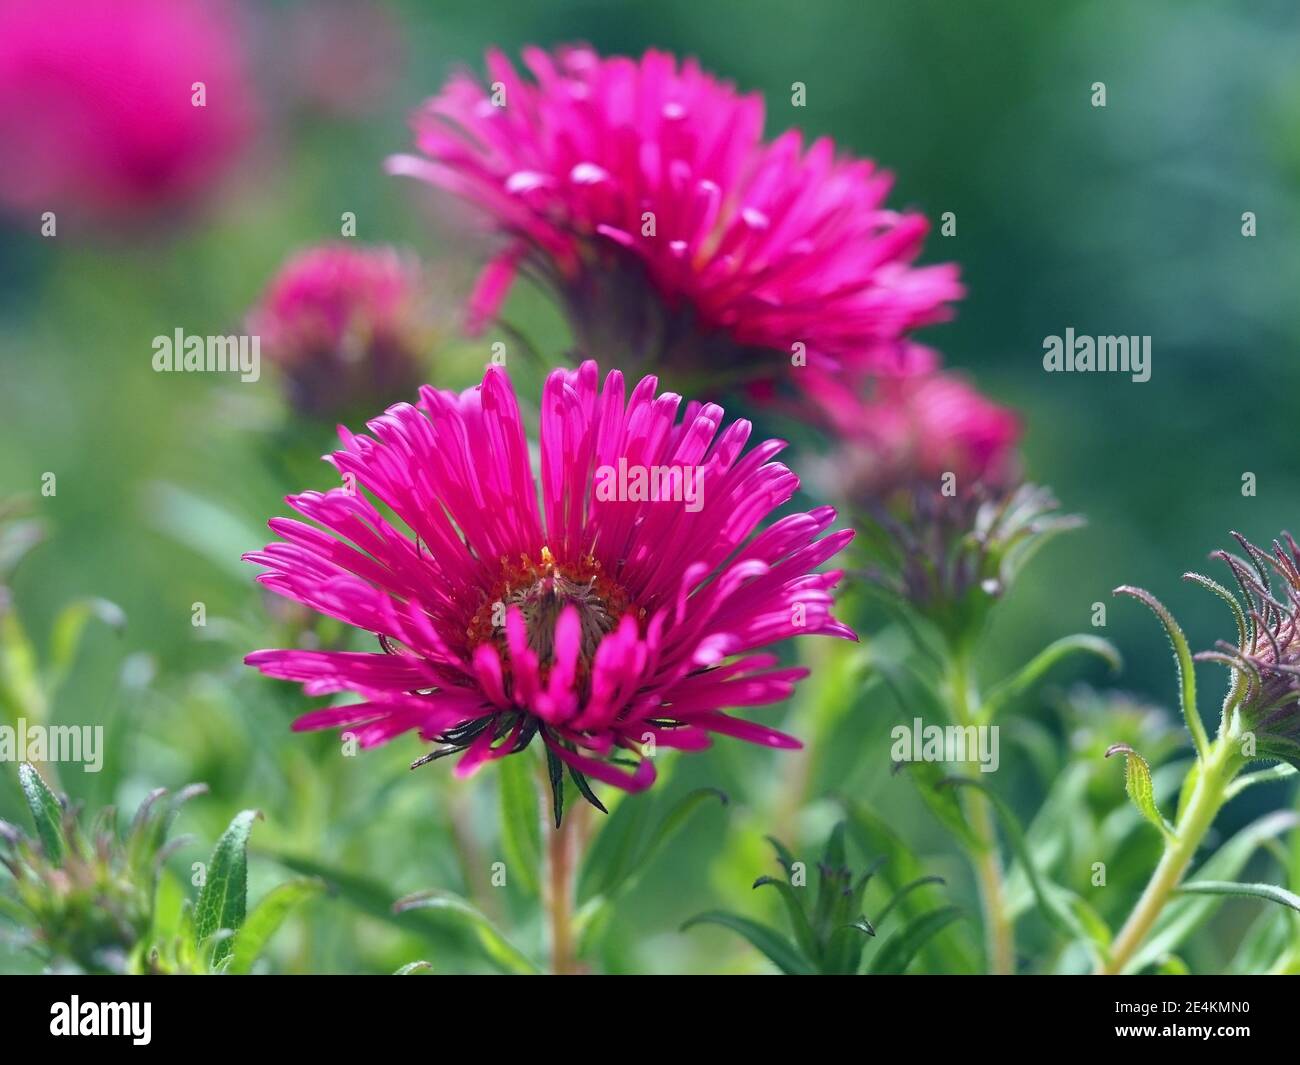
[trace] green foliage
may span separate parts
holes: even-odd
[[[683,931],[702,924],[718,925],[738,933],[787,975],[847,975],[859,973],[866,943],[877,936],[879,927],[909,896],[927,885],[944,883],[939,876],[924,876],[903,886],[883,907],[874,925],[862,912],[863,898],[879,865],[855,874],[847,863],[847,823],[841,821],[832,830],[817,868],[818,884],[815,893],[807,887],[807,868],[779,840],[769,839],[785,878],[759,876],[752,888],[771,887],[781,898],[794,941],[776,929],[728,911],[709,911],[691,918],[682,927]],[[923,947],[963,915],[958,907],[948,906],[927,911],[908,921],[884,943],[868,966],[868,973],[903,974]]]
[[[193,785],[170,797],[165,789],[156,789],[144,800],[124,834],[118,832],[113,808],[101,810],[88,831],[72,808],[55,796],[34,766],[24,762],[19,774],[37,836],[30,838],[16,827],[0,821],[1,860],[11,876],[0,913],[16,926],[26,945],[52,967],[69,967],[92,973],[159,973],[248,972],[288,913],[320,889],[320,882],[294,881],[271,891],[245,923],[248,836],[257,813],[248,810],[238,815],[216,845],[195,904],[174,890],[163,863],[185,840],[168,840],[169,831],[181,806],[207,789]]]

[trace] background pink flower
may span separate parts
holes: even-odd
[[[847,452],[855,456],[857,493],[878,494],[912,481],[931,482],[935,488],[943,473],[955,473],[959,488],[978,482],[1000,484],[1016,469],[1016,449],[1022,430],[1020,418],[1012,411],[990,401],[959,375],[935,369],[909,377],[884,377],[872,383],[870,397],[863,399],[848,386],[824,392],[824,407]]]
[[[487,84],[460,73],[414,119],[419,157],[397,156],[389,168],[441,186],[482,206],[508,241],[485,271],[470,312],[473,326],[495,314],[519,270],[533,271],[556,289],[570,314],[581,351],[601,350],[616,339],[638,357],[687,368],[763,375],[788,364],[795,345],[802,345],[810,367],[894,370],[907,331],[947,317],[947,304],[962,295],[955,265],[915,267],[928,224],[923,216],[886,208],[892,178],[869,161],[839,155],[829,138],[807,145],[797,129],[765,142],[762,97],[740,92],[688,61],[652,49],[639,59],[600,56],[585,45],[549,51],[529,47],[522,55],[531,77],[521,76],[501,53],[487,54]]]
[[[236,8],[225,0],[7,0],[0,8],[0,144],[4,144],[4,164],[0,169],[0,203],[18,212],[73,211],[103,218],[134,216],[192,202],[230,168],[254,133],[256,106],[246,74]],[[206,107],[192,104],[193,83],[205,83]]]
[[[368,247],[342,242],[310,248],[291,257],[269,284],[258,306],[249,314],[249,331],[261,337],[262,351],[279,368],[287,384],[291,403],[299,410],[312,415],[331,415],[384,405],[415,389],[422,372],[421,359],[432,339],[426,314],[428,295],[421,265],[413,256],[389,247]]]

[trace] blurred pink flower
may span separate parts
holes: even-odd
[[[959,487],[977,483],[1000,484],[1016,470],[1016,449],[1022,430],[1020,419],[1013,411],[993,403],[957,374],[932,370],[912,376],[881,378],[874,383],[872,396],[864,400],[849,394],[847,386],[825,389],[824,406],[847,451],[856,455],[858,491],[877,494],[914,481],[930,482],[936,488],[943,473],[955,473]]]
[[[840,156],[826,137],[806,146],[798,129],[763,141],[764,102],[703,71],[695,61],[652,50],[639,59],[602,57],[584,45],[549,52],[533,47],[522,54],[533,80],[522,77],[499,51],[487,54],[488,86],[466,73],[457,74],[413,119],[420,157],[397,156],[389,169],[437,184],[485,208],[508,242],[484,272],[471,307],[471,328],[495,315],[519,270],[537,274],[557,291],[573,324],[581,352],[620,350],[649,363],[737,376],[772,374],[802,347],[809,367],[896,371],[900,340],[912,329],[948,317],[948,303],[962,295],[955,265],[913,266],[929,225],[923,216],[886,208],[892,178],[869,161]]]
[[[255,651],[246,661],[268,675],[299,682],[309,696],[354,692],[362,701],[315,710],[295,722],[296,729],[343,727],[368,748],[410,731],[443,747],[431,757],[459,753],[458,776],[540,740],[558,767],[633,791],[649,786],[656,773],[643,745],[699,750],[717,733],[773,747],[798,747],[793,737],[725,711],[787,699],[806,670],[784,667],[767,647],[796,635],[855,636],[830,610],[839,572],[817,570],[852,538],[848,530],[829,532],[836,513],[826,506],[760,526],[795,495],[799,478],[774,458],[784,445],[770,440],[744,451],[752,427],[745,420],[725,424],[722,408],[657,393],[657,379],[645,377],[628,393],[621,373],[611,371],[602,384],[595,363],[550,373],[541,396],[539,465],[535,467],[515,392],[503,370],[490,367],[480,386],[460,394],[423,387],[417,407],[400,403],[369,423],[372,436],[340,431],[344,447],[329,460],[365,492],[341,488],[292,496],[287,502],[316,525],[278,517],[269,523],[281,540],[246,557],[267,569],[259,578],[269,589],[379,637],[382,653],[288,649]],[[623,462],[645,469],[692,469],[699,504],[629,492],[605,496],[593,486]]]
[[[68,211],[104,220],[131,218],[190,204],[211,188],[237,159],[254,132],[256,106],[246,74],[236,7],[225,0],[7,0],[0,8],[0,142],[4,147],[4,164],[0,168],[0,204],[16,212]],[[206,106],[194,106],[195,82],[202,82]]]
[[[388,247],[370,247],[341,242],[310,248],[291,257],[274,277],[248,319],[248,331],[261,337],[263,353],[282,372],[292,406],[305,414],[333,417],[385,405],[416,389],[422,374],[422,357],[432,341],[432,331],[425,314],[426,286],[421,265],[415,257]]]

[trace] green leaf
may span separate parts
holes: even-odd
[[[1114,744],[1105,753],[1106,759],[1117,753],[1124,753],[1126,766],[1125,775],[1126,792],[1134,805],[1146,820],[1157,828],[1167,840],[1173,841],[1177,838],[1173,827],[1160,813],[1155,798],[1150,767],[1146,760],[1127,744]]]
[[[552,807],[555,829],[558,830],[561,826],[564,808],[564,763],[549,745],[545,745],[545,751],[547,763],[548,779],[552,796]]]
[[[1205,758],[1210,745],[1196,702],[1196,686],[1193,659],[1186,638],[1178,624],[1166,607],[1150,593],[1140,588],[1125,585],[1116,588],[1113,594],[1130,596],[1142,602],[1152,610],[1165,628],[1173,648],[1180,681],[1180,703],[1184,718],[1200,758]]]
[[[855,975],[859,967],[863,951],[868,939],[875,936],[876,930],[863,915],[856,920],[834,930],[829,940],[820,968],[823,973],[831,975]]]
[[[46,784],[40,774],[30,762],[23,762],[19,768],[20,785],[35,825],[36,832],[47,857],[56,865],[61,865],[66,849],[66,843],[62,826],[63,808],[59,800]]]
[[[885,975],[902,975],[924,944],[963,915],[957,907],[946,907],[921,915],[886,940],[869,965],[869,973]]]
[[[349,871],[338,869],[311,858],[273,849],[261,851],[286,868],[302,876],[319,878],[325,882],[331,894],[335,894],[362,913],[408,932],[420,935],[444,948],[454,950],[463,949],[467,942],[463,924],[453,926],[424,910],[394,912],[396,897],[385,885]]]
[[[423,971],[432,969],[432,965],[429,961],[419,960],[405,964],[393,973],[393,975],[411,975]]]
[[[926,867],[889,823],[863,803],[840,799],[850,818],[850,825],[865,853],[881,854],[885,859],[879,874],[879,880],[896,893],[908,884],[926,877]],[[930,943],[923,952],[938,971],[971,974],[981,971],[982,961],[973,933],[967,924],[963,924],[950,934]],[[947,899],[932,885],[922,885],[901,899],[898,908],[903,918],[913,917],[946,904]]]
[[[717,788],[703,787],[689,792],[672,806],[652,832],[635,865],[636,870],[645,869],[674,835],[678,833],[701,806],[710,799],[715,799],[724,807],[730,803],[726,793]]]
[[[811,975],[815,973],[813,965],[799,953],[795,946],[774,930],[742,916],[723,911],[709,911],[691,918],[680,927],[683,932],[695,926],[703,924],[715,924],[737,932],[771,961],[784,973],[790,975]]]
[[[262,816],[259,811],[248,809],[238,813],[216,844],[207,866],[205,882],[200,890],[194,913],[195,946],[200,946],[213,940],[211,966],[216,969],[232,951],[233,936],[240,928],[245,918],[247,895],[247,846],[253,823]],[[220,931],[230,933],[226,938],[214,939]]]
[[[1249,975],[1267,972],[1285,955],[1292,942],[1300,942],[1300,917],[1288,910],[1275,907],[1264,907],[1241,942],[1227,970],[1230,975]]]
[[[905,885],[897,891],[878,915],[875,924],[876,929],[880,928],[889,915],[910,893],[929,884],[945,884],[944,878],[936,875],[928,875],[916,879]]]
[[[1183,940],[1212,915],[1222,900],[1222,896],[1193,894],[1171,901],[1160,914],[1146,943],[1137,951],[1124,968],[1124,972],[1137,972],[1178,949]],[[1242,829],[1201,865],[1197,872],[1198,878],[1206,881],[1229,880],[1238,874],[1259,846],[1300,824],[1300,816],[1291,811],[1276,811],[1261,818]]]
[[[45,702],[39,679],[36,652],[15,610],[9,608],[0,610],[0,701],[8,712],[9,722],[15,726],[18,718],[24,716],[32,717],[39,721],[44,719]]]
[[[1058,931],[1069,937],[1090,938],[1071,911],[1058,900],[1055,893],[1061,890],[1044,879],[1038,871],[1027,846],[1023,832],[1014,814],[1003,800],[981,781],[966,777],[950,777],[944,783],[949,786],[965,786],[975,788],[987,796],[1003,825],[1010,847],[1023,868],[1040,911]]]
[[[845,822],[839,822],[834,827],[829,837],[821,860],[819,882],[813,920],[813,924],[821,938],[829,938],[835,919],[836,904],[842,895],[847,872],[846,827]]]
[[[1186,962],[1178,956],[1171,954],[1162,959],[1158,965],[1157,970],[1159,975],[1174,976],[1192,975],[1190,969]]]
[[[610,897],[629,888],[639,875],[707,800],[714,798],[724,805],[729,801],[726,794],[715,788],[700,788],[689,792],[675,803],[647,836],[647,828],[654,806],[644,798],[620,802],[597,836],[584,863],[579,884],[579,901],[586,901],[600,895]]]
[[[226,971],[231,974],[238,975],[250,973],[254,963],[291,910],[306,900],[319,894],[326,888],[321,880],[297,879],[282,884],[271,890],[251,912],[235,936],[230,962]]]
[[[1229,607],[1233,614],[1238,630],[1238,647],[1244,647],[1248,646],[1249,632],[1247,622],[1241,606],[1236,596],[1218,582],[1210,578],[1194,572],[1183,573],[1183,579],[1197,584],[1221,598]]]
[[[800,889],[793,888],[788,882],[763,875],[752,884],[755,890],[763,886],[770,886],[776,889],[784,902],[796,942],[803,953],[815,963],[821,962],[821,949],[799,895]]]
[[[794,856],[782,842],[771,836],[764,837],[774,849],[776,853],[778,862],[786,872],[788,878],[793,876]]]
[[[944,786],[946,778],[944,767],[940,763],[915,761],[905,763],[903,770],[911,775],[916,785],[919,795],[934,815],[957,839],[968,852],[981,852],[987,847],[972,830],[958,796],[950,789]]]
[[[486,915],[460,896],[447,892],[433,891],[411,895],[397,901],[394,905],[395,912],[404,912],[414,909],[438,910],[448,914],[472,931],[484,954],[503,971],[519,975],[539,974],[540,970],[530,959],[510,943]]]
[[[595,793],[585,775],[574,767],[569,765],[568,771],[569,776],[582,797],[592,806],[603,814],[608,814],[608,810]]]
[[[62,609],[55,620],[51,632],[47,682],[47,691],[53,693],[62,683],[70,671],[75,659],[86,625],[92,618],[97,619],[116,631],[121,632],[126,626],[126,615],[120,607],[111,601],[100,598],[87,598],[72,602]]]
[[[506,860],[518,884],[530,895],[535,895],[539,888],[539,873],[541,849],[541,816],[536,788],[532,776],[534,765],[528,751],[520,755],[502,759],[498,768],[498,779],[501,813],[502,835],[501,840]]]
[[[1122,659],[1117,649],[1107,640],[1092,635],[1076,634],[1059,639],[1046,647],[1017,672],[991,689],[984,703],[982,714],[983,720],[991,722],[1005,705],[1026,692],[1059,662],[1076,653],[1092,654],[1105,660],[1116,674],[1122,667]]]
[[[579,874],[577,898],[580,904],[599,896],[610,896],[634,865],[634,859],[650,818],[654,802],[649,796],[636,796],[619,802],[610,815],[602,824],[587,852]]]
[[[1288,778],[1297,774],[1298,770],[1295,766],[1283,763],[1275,765],[1263,770],[1239,776],[1229,785],[1224,794],[1225,803],[1251,786],[1262,783],[1268,783]]]
[[[1227,881],[1196,881],[1181,885],[1178,889],[1179,893],[1230,896],[1252,896],[1275,902],[1300,912],[1300,896],[1279,886],[1263,883],[1247,883]]]

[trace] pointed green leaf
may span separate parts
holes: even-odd
[[[464,949],[470,941],[462,924],[454,926],[424,910],[394,912],[395,895],[383,884],[346,870],[336,868],[308,857],[273,849],[267,854],[284,867],[303,876],[319,878],[325,882],[329,890],[360,912],[410,933],[417,934],[441,948],[454,951]]]
[[[646,831],[653,808],[653,799],[648,796],[633,796],[618,803],[609,817],[601,822],[600,827],[586,854],[579,875],[577,897],[580,904],[599,896],[610,896],[634,866],[634,860]]]
[[[510,943],[487,916],[463,898],[449,892],[433,891],[407,896],[394,904],[395,912],[404,912],[414,909],[439,910],[453,917],[472,931],[484,953],[492,962],[506,972],[521,975],[539,974],[540,970],[530,959]]]
[[[599,833],[584,865],[578,897],[584,901],[597,895],[611,897],[630,888],[658,854],[708,799],[717,799],[724,807],[728,801],[726,794],[716,788],[699,788],[691,791],[675,802],[655,827],[647,832],[647,827],[654,807],[644,798],[621,802]]]
[[[932,813],[968,852],[977,853],[985,849],[985,845],[971,829],[961,802],[955,792],[944,786],[945,770],[941,764],[934,762],[913,761],[904,764],[902,771],[908,773],[914,781],[918,793]]]
[[[11,608],[0,610],[0,707],[7,712],[10,724],[15,725],[19,717],[26,716],[44,720],[45,701],[39,678],[36,651],[15,611]]]
[[[754,889],[764,886],[770,886],[776,889],[782,897],[796,942],[803,953],[814,962],[821,961],[821,950],[803,906],[803,900],[800,896],[800,890],[793,887],[787,882],[766,876],[758,878],[753,885]]]
[[[249,809],[238,813],[218,841],[208,862],[205,881],[199,893],[194,912],[195,945],[199,946],[213,940],[211,967],[217,968],[231,952],[234,934],[238,931],[245,918],[247,895],[247,846],[253,823],[262,816],[259,811]],[[220,932],[228,933],[227,938],[215,939]]]
[[[87,624],[93,617],[118,632],[125,628],[126,616],[120,607],[108,600],[99,598],[88,598],[75,601],[65,606],[55,619],[51,632],[47,689],[51,693],[58,688],[71,670]]]
[[[254,963],[291,910],[306,900],[323,892],[326,886],[322,881],[311,879],[299,879],[280,884],[269,892],[250,913],[235,936],[231,959],[226,971],[234,976],[250,973]]]
[[[501,811],[502,845],[507,863],[517,883],[530,895],[535,895],[539,888],[539,873],[541,850],[541,819],[536,786],[533,779],[534,761],[526,750],[519,755],[502,759],[498,768],[498,781]]]
[[[813,920],[813,924],[819,936],[829,939],[834,924],[847,922],[835,920],[837,904],[843,896],[847,871],[847,855],[845,839],[846,827],[844,822],[839,822],[833,828],[826,845],[819,868],[819,882]]]
[[[1092,635],[1076,634],[1059,639],[1046,647],[1017,672],[991,689],[984,703],[982,714],[983,720],[992,722],[1005,705],[1029,690],[1058,663],[1074,654],[1085,653],[1104,659],[1116,673],[1122,669],[1122,659],[1117,649],[1107,640]]]
[[[871,962],[868,971],[874,974],[899,975],[903,974],[917,953],[925,943],[963,915],[957,907],[946,907],[922,915],[891,936],[882,946]]]
[[[878,915],[874,926],[879,929],[892,911],[912,892],[928,884],[940,885],[946,883],[942,877],[935,875],[929,875],[915,879],[898,890]]]
[[[822,973],[833,975],[851,975],[856,973],[860,965],[862,954],[868,939],[876,935],[875,929],[863,915],[854,921],[835,929],[830,938],[820,966]]]
[[[1148,591],[1132,586],[1119,586],[1112,594],[1132,596],[1147,605],[1162,623],[1173,647],[1180,683],[1180,702],[1184,718],[1199,755],[1204,758],[1208,752],[1209,741],[1197,707],[1195,674],[1192,655],[1185,636],[1178,624],[1166,607]]]
[[[1246,883],[1226,881],[1197,881],[1180,885],[1179,893],[1230,896],[1251,896],[1268,900],[1283,905],[1300,912],[1300,896],[1279,886],[1263,883]]]
[[[1146,820],[1157,828],[1168,841],[1176,840],[1174,828],[1161,814],[1156,803],[1150,767],[1146,760],[1127,744],[1114,744],[1105,753],[1106,759],[1117,753],[1125,754],[1125,781],[1127,794],[1134,805]]]
[[[788,877],[793,876],[793,868],[795,861],[794,857],[785,845],[775,838],[767,835],[766,839],[776,852],[778,862],[785,871]]]
[[[561,826],[564,808],[564,763],[548,744],[545,747],[548,775],[552,798],[552,811],[554,819],[554,826],[557,831]]]
[[[19,768],[20,785],[35,825],[36,832],[47,857],[57,866],[62,863],[66,845],[62,824],[63,808],[59,800],[49,788],[35,767],[29,762],[22,762]]]
[[[432,969],[432,965],[429,961],[419,960],[405,964],[395,971],[394,975],[411,975],[423,971]]]
[[[603,814],[608,814],[608,810],[595,793],[585,775],[572,766],[568,766],[568,772],[569,776],[582,797],[592,806]]]
[[[1225,802],[1229,800],[1248,788],[1261,783],[1268,783],[1288,778],[1295,775],[1298,771],[1295,766],[1285,763],[1272,766],[1266,769],[1237,777],[1228,787],[1225,791]]]
[[[726,793],[716,788],[705,787],[692,790],[672,806],[652,832],[646,845],[637,859],[636,869],[646,868],[673,836],[679,832],[702,805],[710,799],[715,799],[724,807],[728,805],[729,799]]]
[[[926,875],[926,867],[889,823],[863,803],[841,799],[849,815],[851,827],[864,851],[883,855],[885,859],[879,875],[881,881],[895,892]],[[955,928],[947,935],[928,944],[923,953],[939,971],[971,974],[981,971],[982,961],[974,933],[967,922]],[[901,918],[915,917],[945,904],[946,900],[934,885],[923,885],[901,899],[898,907]]]
[[[795,946],[774,930],[742,916],[723,911],[710,911],[691,918],[680,927],[683,932],[699,924],[713,924],[722,926],[738,933],[763,954],[784,973],[790,975],[811,975],[815,973],[813,965],[799,953]]]
[[[1230,975],[1252,975],[1267,972],[1284,956],[1292,942],[1300,942],[1300,917],[1288,910],[1275,907],[1263,907],[1241,942],[1227,970]]]

